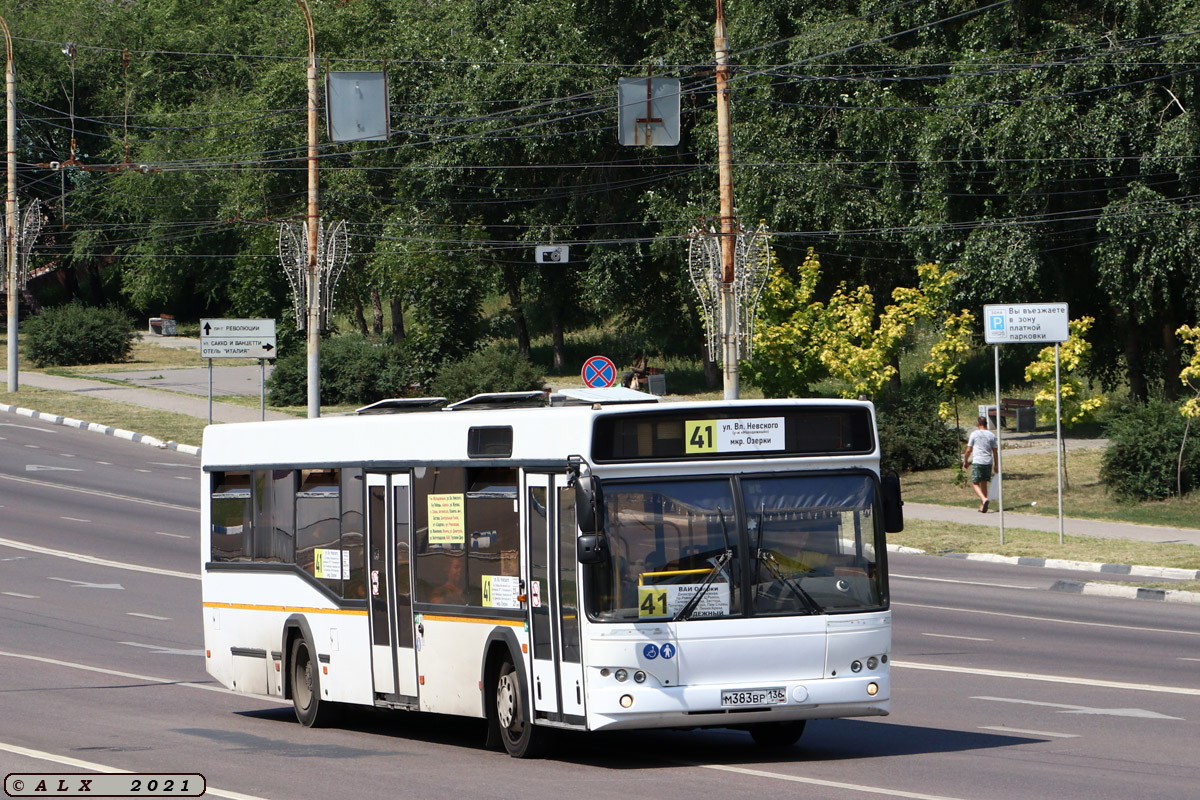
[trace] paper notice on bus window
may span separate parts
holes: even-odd
[[[702,587],[702,582],[693,584],[643,585],[638,586],[639,617],[673,617],[679,613]],[[728,616],[730,607],[730,589],[728,583],[718,581],[711,583],[689,617]]]
[[[430,544],[465,544],[465,534],[464,494],[431,494],[427,496],[428,524],[428,540]]]
[[[314,549],[314,576],[321,579],[336,580],[341,580],[348,570],[343,570],[344,562],[348,562],[349,552],[336,549],[318,549]]]
[[[685,453],[690,454],[721,453],[734,453],[785,450],[785,421],[783,417],[704,420],[690,420],[685,422]]]
[[[484,607],[505,608],[520,608],[520,579],[514,576],[484,575],[482,581],[482,603]]]

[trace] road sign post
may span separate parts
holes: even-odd
[[[209,424],[212,424],[213,387],[212,382],[212,359],[217,358],[250,358],[260,360],[260,410],[265,421],[265,360],[276,358],[276,324],[274,319],[201,319],[201,355],[209,361]]]
[[[1061,398],[1059,370],[1060,344],[1070,339],[1068,303],[1036,303],[1032,304],[993,304],[984,306],[984,341],[995,346],[994,356],[997,450],[999,454],[1002,431],[1000,398],[999,345],[1009,343],[1032,344],[1053,342],[1055,346],[1055,413],[1058,466],[1057,476],[1058,488],[1059,542],[1061,546],[1063,538]],[[1001,544],[1004,543],[1003,477],[998,473],[998,503]]]

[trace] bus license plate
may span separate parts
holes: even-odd
[[[731,690],[723,691],[721,695],[721,706],[728,707],[756,706],[782,704],[786,704],[786,692],[784,688],[777,687],[743,690]]]

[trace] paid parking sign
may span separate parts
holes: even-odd
[[[265,359],[275,358],[276,342],[275,319],[202,319],[201,324],[201,354],[203,358],[242,358]]]

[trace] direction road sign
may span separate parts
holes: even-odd
[[[245,358],[264,359],[275,358],[276,340],[275,319],[202,319],[201,324],[201,354],[203,358]]]
[[[1069,339],[1069,316],[1067,303],[1043,303],[1039,304],[1000,304],[984,306],[985,344],[1020,343],[1062,343]]]
[[[609,358],[602,356],[593,356],[586,361],[581,372],[584,383],[591,388],[603,388],[613,386],[616,382],[616,368],[614,364]]]

